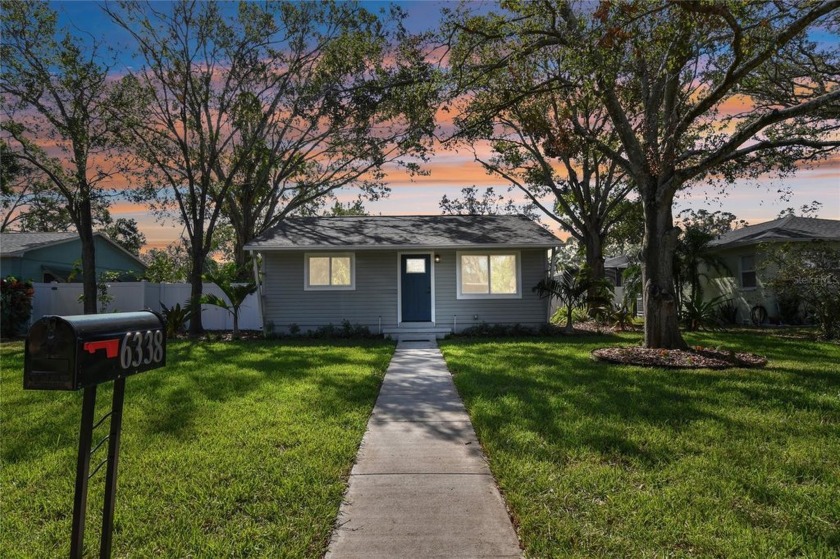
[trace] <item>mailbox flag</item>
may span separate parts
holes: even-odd
[[[106,349],[106,358],[111,359],[118,357],[120,340],[118,339],[112,339],[110,340],[104,340],[93,342],[86,342],[82,345],[84,350],[91,354],[95,354],[100,349]]]

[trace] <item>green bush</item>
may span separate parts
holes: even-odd
[[[490,324],[483,322],[478,324],[464,329],[456,335],[458,336],[473,337],[487,337],[491,338],[510,337],[526,337],[538,335],[547,335],[556,332],[557,328],[552,328],[548,325],[544,328],[536,329],[529,326],[518,323],[512,324]]]
[[[30,318],[32,309],[32,298],[35,293],[31,282],[19,280],[11,275],[0,279],[0,297],[1,301],[0,328],[3,337],[12,337],[22,334]]]
[[[727,299],[718,306],[719,317],[722,324],[733,325],[737,323],[737,314],[738,310],[736,305],[732,299]]]
[[[800,301],[803,309],[814,317],[824,339],[840,339],[840,253],[835,244],[824,241],[810,241],[806,243],[785,244],[765,247],[768,256],[766,265],[774,264],[778,272],[766,281],[766,286],[773,290],[780,300]],[[791,302],[784,311],[788,312],[792,310]]]
[[[351,324],[350,321],[345,319],[339,328],[331,323],[308,332],[307,336],[314,339],[370,339],[380,337],[376,334],[372,333],[368,327],[360,324]],[[294,335],[290,325],[290,334]],[[295,330],[300,331],[299,325]]]
[[[192,312],[187,302],[183,308],[178,302],[170,308],[161,302],[162,313],[166,322],[166,334],[168,339],[172,339],[186,330],[186,325],[192,316]]]
[[[722,296],[705,301],[699,292],[695,292],[695,297],[683,301],[683,305],[680,313],[680,317],[686,329],[690,331],[705,330],[714,330],[719,329],[724,325],[721,316],[720,305],[727,303]]]
[[[779,310],[779,315],[784,324],[791,325],[797,325],[802,323],[802,319],[800,313],[800,309],[801,299],[797,292],[783,291],[777,295],[777,299]]]

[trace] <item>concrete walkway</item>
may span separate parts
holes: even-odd
[[[518,541],[465,409],[458,395],[440,352],[433,343],[401,343],[393,356],[365,434],[330,544],[326,559],[522,557]]]

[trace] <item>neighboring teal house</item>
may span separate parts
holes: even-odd
[[[74,269],[81,267],[81,242],[76,232],[62,233],[0,233],[0,276],[5,277],[11,275],[21,279],[37,282],[67,282]],[[102,272],[120,272],[128,278],[138,279],[145,273],[146,267],[143,262],[101,233],[94,233],[97,278]],[[74,281],[82,280],[79,273]]]

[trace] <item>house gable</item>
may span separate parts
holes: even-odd
[[[52,279],[65,279],[73,272],[74,268],[80,268],[81,252],[81,242],[76,233],[3,233],[0,239],[2,246],[2,275],[10,274],[40,282]],[[96,275],[109,271],[126,272],[142,275],[147,267],[143,262],[101,233],[94,233],[94,243],[96,254]]]

